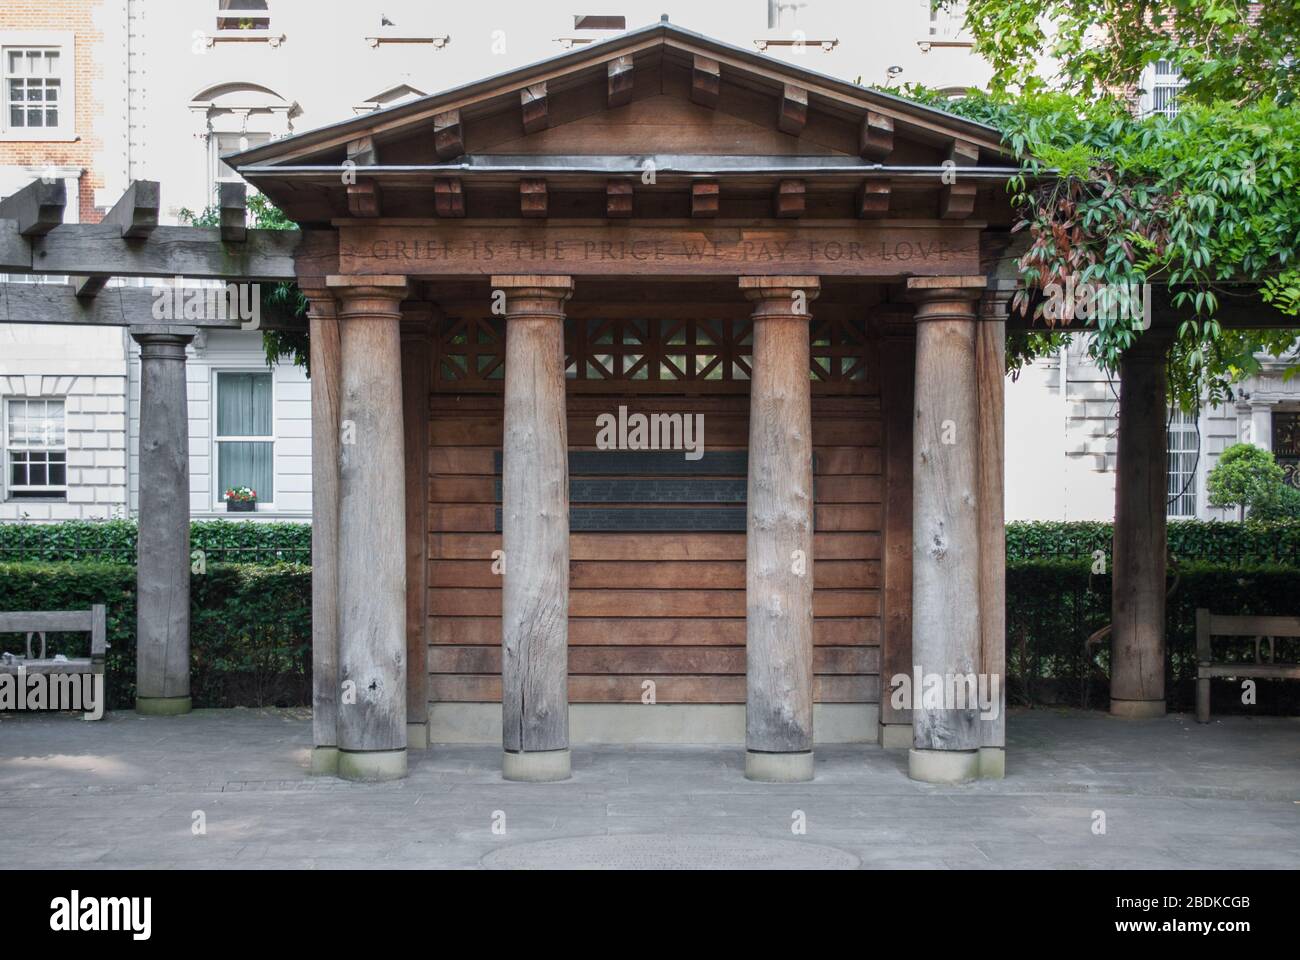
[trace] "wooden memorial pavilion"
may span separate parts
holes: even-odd
[[[305,229],[295,273],[311,302],[314,493],[315,742],[318,767],[359,779],[403,775],[409,745],[494,722],[501,702],[505,776],[525,780],[569,776],[570,704],[582,711],[583,739],[719,739],[743,706],[747,775],[759,779],[810,779],[817,714],[833,736],[913,746],[912,775],[942,781],[1001,774],[1002,709],[895,708],[881,680],[896,675],[1001,676],[1003,669],[1002,399],[1004,312],[987,290],[1008,230],[1005,180],[1016,171],[992,129],[708,39],[664,22],[523,69],[246,151],[229,162]]]
[[[815,742],[855,741],[910,748],[910,775],[943,783],[1003,775],[1004,759],[1003,371],[1008,299],[1016,284],[1005,183],[1017,170],[994,129],[707,39],[664,22],[490,79],[228,157],[303,230],[249,230],[243,184],[221,185],[218,228],[160,226],[158,183],[137,180],[99,224],[65,224],[63,181],[36,182],[0,202],[0,272],[71,277],[67,284],[0,283],[0,322],[124,325],[142,347],[136,711],[170,715],[190,710],[187,346],[202,327],[240,327],[240,316],[158,312],[177,290],[107,285],[114,276],[254,283],[295,279],[309,297],[313,432],[313,769],[363,780],[404,775],[407,746],[500,737],[505,777],[536,780],[568,776],[572,742],[745,742],[747,776],[771,781],[811,778]],[[1165,352],[1183,315],[1157,287],[1151,324],[1121,360],[1111,648],[1111,714],[1142,718],[1165,712]],[[1256,296],[1227,297],[1215,320],[1237,329],[1295,325]]]

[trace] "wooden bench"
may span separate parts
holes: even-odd
[[[85,674],[100,675],[104,674],[107,645],[106,636],[106,605],[97,604],[85,611],[50,611],[28,612],[0,611],[0,634],[13,633],[26,633],[26,657],[0,655],[0,673],[17,674],[20,667],[28,674]],[[46,636],[47,632],[84,632],[90,634],[90,656],[82,658],[55,659],[47,656]],[[39,656],[33,656],[33,637],[39,637]]]
[[[1217,615],[1204,608],[1197,608],[1197,661],[1196,720],[1207,724],[1210,719],[1210,679],[1215,678],[1245,678],[1300,679],[1300,664],[1274,662],[1276,637],[1300,637],[1300,617],[1270,616],[1231,616]],[[1211,638],[1216,637],[1250,637],[1254,639],[1255,663],[1239,663],[1213,662]],[[1269,647],[1267,662],[1261,658],[1261,646],[1266,639]]]

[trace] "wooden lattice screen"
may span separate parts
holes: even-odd
[[[752,322],[748,320],[570,319],[566,324],[566,372],[572,391],[605,392],[621,382],[634,391],[673,393],[746,393],[751,372]],[[505,322],[501,317],[462,316],[444,318],[438,322],[434,362],[434,389],[438,392],[498,392],[504,384]],[[814,320],[810,327],[810,373],[814,392],[844,394],[870,393],[866,324],[834,317]]]

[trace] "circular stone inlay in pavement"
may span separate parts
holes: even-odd
[[[516,844],[490,852],[482,858],[481,864],[488,869],[626,870],[645,869],[703,870],[824,869],[856,869],[861,863],[853,854],[831,847],[802,842],[751,837],[619,835],[556,839]]]

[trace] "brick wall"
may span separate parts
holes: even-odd
[[[104,0],[4,0],[0,5],[0,35],[7,31],[69,31],[75,33],[75,132],[78,139],[71,141],[0,141],[0,166],[75,166],[85,171],[79,182],[79,208],[82,222],[98,222],[105,211],[94,207],[94,190],[104,185],[102,174],[94,169],[94,157],[103,146],[95,127],[95,116],[104,110],[104,105],[95,101],[96,85],[105,76],[102,58],[106,52],[103,31],[96,22],[96,15]]]

